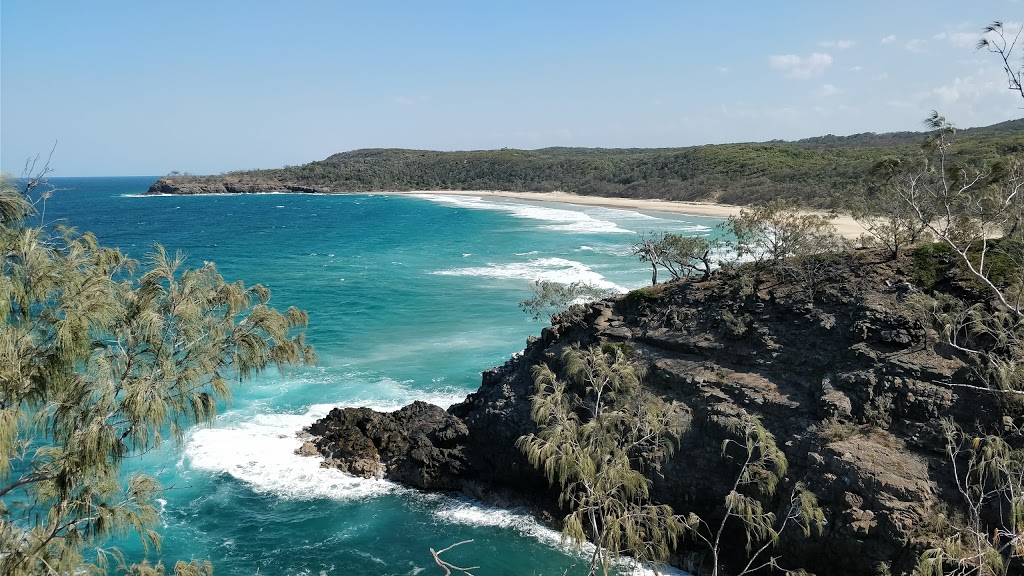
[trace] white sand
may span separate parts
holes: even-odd
[[[407,195],[450,195],[501,198],[546,202],[557,202],[577,205],[596,206],[654,212],[663,212],[725,218],[738,214],[742,207],[733,205],[697,202],[684,202],[661,200],[612,197],[585,196],[562,192],[551,192],[545,193],[533,192],[481,191],[432,191],[385,192],[386,194]],[[852,239],[860,237],[866,230],[852,218],[846,215],[835,218],[832,222],[841,236]]]

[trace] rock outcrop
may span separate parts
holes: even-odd
[[[716,273],[708,281],[669,283],[589,305],[582,319],[565,314],[529,342],[524,352],[500,367],[484,372],[480,389],[446,412],[417,403],[388,416],[363,409],[336,410],[310,428],[317,450],[327,458],[325,464],[364,475],[379,475],[425,489],[461,490],[477,498],[504,501],[530,501],[539,508],[557,511],[555,492],[515,447],[515,439],[536,429],[530,416],[531,366],[544,361],[557,371],[560,353],[567,345],[624,342],[650,367],[646,386],[667,401],[684,405],[692,422],[673,458],[651,475],[653,500],[671,505],[677,513],[695,512],[709,520],[721,515],[721,505],[736,476],[738,464],[721,456],[722,440],[731,437],[726,425],[738,415],[755,414],[774,435],[791,464],[781,495],[800,481],[816,494],[826,514],[825,534],[808,538],[796,532],[784,535],[776,551],[785,566],[823,574],[867,576],[884,566],[894,573],[907,573],[921,550],[935,539],[934,527],[957,497],[945,451],[942,419],[998,427],[1005,421],[997,398],[986,392],[957,384],[970,382],[971,370],[955,351],[941,345],[906,300],[906,291],[889,288],[911,280],[911,260],[888,261],[869,250],[833,260],[813,285],[769,276],[754,284],[743,270]],[[699,558],[700,550],[684,542],[675,561],[681,564]],[[729,535],[740,553],[745,541],[741,530]]]
[[[148,189],[146,195],[187,195],[210,194],[244,194],[267,193],[331,193],[329,187],[303,185],[262,178],[226,175],[222,176],[199,177],[189,176],[161,178]]]
[[[324,455],[326,465],[361,477],[384,477],[419,488],[437,490],[454,490],[460,488],[459,478],[465,471],[464,447],[468,440],[468,429],[464,423],[438,406],[418,401],[392,413],[379,413],[367,408],[351,409],[335,409],[307,430],[311,437],[299,451],[304,454],[317,453]]]

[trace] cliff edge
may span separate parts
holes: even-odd
[[[968,361],[938,339],[912,305],[916,265],[912,255],[890,261],[879,252],[865,250],[824,258],[814,282],[800,281],[788,275],[753,277],[745,267],[716,272],[709,280],[666,283],[588,305],[582,315],[563,314],[505,365],[484,372],[480,389],[446,411],[420,402],[388,415],[365,409],[337,409],[311,427],[304,453],[324,455],[325,463],[359,475],[384,477],[424,489],[459,490],[473,497],[501,504],[526,504],[560,519],[555,493],[515,446],[516,438],[536,430],[530,415],[531,367],[543,361],[558,371],[560,351],[573,344],[623,343],[650,368],[646,386],[692,420],[673,458],[650,475],[653,501],[671,505],[678,515],[692,511],[709,520],[717,516],[739,465],[721,456],[722,441],[730,436],[726,424],[743,413],[758,416],[786,454],[790,465],[785,483],[803,482],[818,498],[827,518],[822,536],[784,535],[775,551],[783,567],[825,574],[857,576],[876,574],[882,565],[896,574],[910,572],[920,552],[938,538],[938,527],[959,502],[943,435],[944,419],[993,431],[1018,424],[992,392],[958,385],[975,381]],[[682,542],[672,562],[691,569],[699,566],[701,554],[693,542]],[[950,265],[933,284],[949,291],[967,290]],[[728,536],[740,552],[744,535],[739,529]]]

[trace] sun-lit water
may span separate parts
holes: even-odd
[[[385,481],[354,479],[292,453],[300,444],[294,433],[336,406],[366,406],[389,411],[419,398],[447,407],[478,387],[481,371],[502,363],[543,327],[518,309],[532,280],[584,281],[619,290],[637,288],[649,280],[649,267],[628,255],[636,232],[668,230],[715,235],[716,219],[458,196],[367,196],[262,195],[179,197],[140,197],[154,178],[54,179],[63,190],[46,204],[46,222],[64,221],[142,260],[155,243],[186,253],[191,266],[214,260],[226,279],[265,283],[273,292],[272,304],[282,309],[293,304],[310,312],[309,340],[316,346],[321,363],[285,378],[271,372],[239,387],[215,426],[191,429],[182,448],[170,446],[137,462],[169,489],[162,496],[163,560],[169,564],[178,559],[212,559],[218,575],[418,574],[439,572],[428,551],[470,538],[475,542],[451,552],[451,560],[461,565],[479,565],[478,575],[558,574],[583,560],[560,545],[559,536],[523,514],[487,508],[455,497],[417,492]],[[132,540],[124,545],[133,555],[140,552]]]

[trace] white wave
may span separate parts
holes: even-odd
[[[498,211],[505,212],[516,218],[538,220],[552,223],[541,228],[566,232],[581,233],[632,233],[632,231],[622,228],[613,221],[595,218],[582,210],[572,210],[512,201],[494,201],[475,196],[454,196],[424,194],[413,196],[443,204],[461,208]]]
[[[431,273],[438,275],[461,276],[473,276],[512,279],[540,280],[567,284],[579,282],[625,293],[625,288],[606,280],[603,276],[581,262],[559,258],[541,258],[522,263],[493,264],[483,267],[474,267],[439,270]]]
[[[320,468],[321,458],[298,456],[294,452],[303,443],[296,435],[297,431],[325,414],[332,406],[322,405],[313,407],[306,414],[266,414],[226,427],[194,430],[187,440],[184,459],[195,469],[229,475],[249,485],[254,491],[292,499],[307,499],[328,498],[345,500],[370,498],[404,489],[391,482],[356,478],[333,469]]]
[[[543,525],[536,519],[528,514],[469,502],[455,500],[441,505],[432,514],[438,519],[449,523],[473,526],[483,526],[513,529],[523,535],[532,537],[549,545],[559,547],[563,540],[560,533]]]
[[[447,407],[465,398],[466,392],[448,390],[431,394],[418,393],[397,383],[398,389],[388,391],[393,394],[392,399],[354,400],[333,404],[318,404],[311,406],[303,413],[281,413],[259,414],[242,420],[240,413],[227,413],[219,420],[220,426],[215,428],[196,428],[187,436],[184,456],[179,465],[218,474],[227,474],[249,485],[254,491],[284,498],[305,500],[323,498],[342,500],[373,498],[385,494],[411,491],[389,481],[357,478],[337,470],[320,467],[321,458],[295,455],[303,441],[295,434],[336,407],[366,407],[379,411],[394,411],[417,399]]]
[[[566,541],[559,532],[543,525],[535,518],[525,513],[502,509],[469,502],[456,500],[439,506],[432,514],[437,518],[445,522],[473,526],[484,526],[515,530],[522,535],[533,538],[547,545],[569,553],[574,551],[573,546]],[[658,575],[691,576],[687,573],[673,568],[659,566],[656,571],[649,566],[637,564],[630,558],[622,557],[618,564],[632,576],[651,576]],[[575,550],[581,559],[589,559],[595,550],[593,544],[587,542]]]

